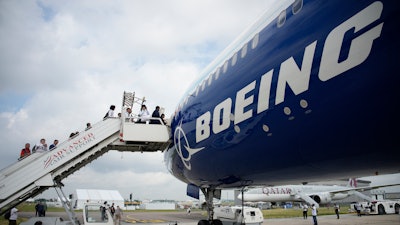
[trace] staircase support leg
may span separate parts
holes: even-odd
[[[64,193],[61,188],[61,186],[63,185],[59,184],[54,187],[57,193],[58,197],[59,197],[66,212],[67,213],[70,220],[74,225],[80,225],[80,223],[73,209],[71,201],[69,201],[67,197]]]

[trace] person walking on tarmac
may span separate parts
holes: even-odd
[[[105,201],[103,206],[100,207],[101,213],[101,219],[102,221],[106,221],[108,219],[107,216],[106,211],[108,207],[107,206],[107,201]]]
[[[121,225],[121,222],[123,213],[121,208],[117,205],[117,207],[115,211],[115,218],[114,225]]]
[[[340,209],[339,205],[336,203],[334,207],[335,211],[336,216],[337,214],[337,219],[339,219],[339,215]]]
[[[317,219],[317,215],[318,211],[316,206],[314,205],[316,204],[312,204],[312,208],[311,206],[312,212],[313,221],[314,223],[312,224],[317,225],[318,225]]]
[[[110,209],[110,212],[113,218],[114,218],[115,210],[114,203],[112,203],[112,204],[109,209]]]
[[[309,205],[305,204],[302,206],[303,212],[303,219],[307,219],[308,213],[308,206]]]
[[[11,209],[10,213],[10,217],[8,218],[9,222],[9,225],[17,225],[17,221],[16,223],[18,216],[18,209],[14,207],[14,208]]]

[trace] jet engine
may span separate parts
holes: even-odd
[[[330,193],[329,193],[325,192],[327,193],[322,193],[318,195],[312,195],[310,196],[313,200],[319,204],[323,204],[331,202],[332,200]]]

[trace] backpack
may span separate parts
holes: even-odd
[[[11,213],[12,212],[8,211],[4,214],[4,219],[9,220]]]
[[[32,153],[35,153],[37,149],[37,146],[35,144],[34,147],[32,149]]]

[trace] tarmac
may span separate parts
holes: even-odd
[[[203,212],[196,211],[189,214],[183,211],[181,212],[134,212],[130,211],[125,213],[124,211],[122,225],[142,224],[145,225],[197,225],[198,221],[202,219],[206,219]],[[338,220],[335,215],[321,216],[317,216],[318,224],[323,225],[369,225],[367,224],[376,225],[400,225],[400,214],[376,215],[364,215],[359,217],[355,214],[342,214]],[[312,217],[308,217],[307,219],[303,219],[303,217],[296,217],[294,218],[264,219],[263,225],[285,225],[289,224],[302,225],[312,225],[313,223]],[[66,216],[66,212],[47,212],[45,216],[58,216],[64,218],[65,220],[69,220]],[[19,212],[19,216],[28,218],[34,216],[34,213],[30,212],[29,213]],[[77,213],[79,219],[81,215]]]

